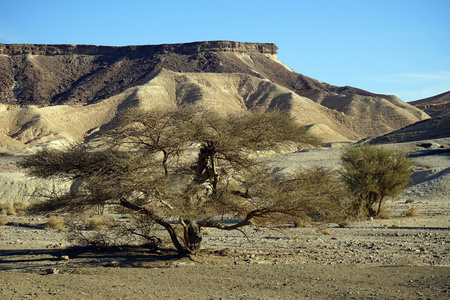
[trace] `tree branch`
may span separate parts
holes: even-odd
[[[133,204],[127,200],[123,197],[120,200],[120,204],[125,207],[135,211],[139,212],[148,216],[158,224],[165,228],[168,232],[170,236],[172,241],[178,252],[178,253],[183,255],[187,253],[186,249],[181,245],[175,232],[175,230],[173,226],[164,220],[159,216],[153,212],[145,208]]]

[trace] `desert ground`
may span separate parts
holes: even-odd
[[[249,227],[242,232],[237,231],[227,232],[209,229],[205,233],[204,250],[199,256],[178,258],[168,244],[156,252],[142,246],[113,247],[99,251],[87,248],[74,247],[66,239],[66,234],[55,229],[46,229],[48,216],[10,215],[10,223],[0,227],[0,299],[446,299],[450,298],[450,166],[450,139],[438,141],[445,148],[425,149],[417,146],[417,142],[385,145],[392,148],[413,152],[412,158],[415,163],[412,185],[398,197],[387,201],[387,207],[392,217],[388,219],[349,221],[345,228],[332,223],[321,227],[312,226],[296,228],[288,226],[277,229]],[[283,172],[288,172],[298,166],[320,165],[335,168],[339,167],[340,148],[304,151],[271,157],[272,162]],[[18,157],[2,156],[0,162],[3,172],[0,176],[7,176],[18,172],[13,163]],[[419,214],[407,214],[414,207]]]

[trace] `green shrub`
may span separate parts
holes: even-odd
[[[352,205],[352,213],[359,217],[371,217],[378,216],[381,212],[382,205],[386,197],[395,197],[404,189],[410,180],[412,169],[412,162],[406,158],[405,153],[395,151],[380,147],[363,144],[346,149],[341,157],[342,165],[341,175],[343,180],[347,185],[350,191],[354,194],[355,198]]]

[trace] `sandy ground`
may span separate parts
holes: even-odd
[[[117,247],[98,251],[82,248],[74,248],[66,241],[64,233],[45,229],[46,217],[12,215],[10,224],[0,227],[0,299],[445,299],[450,297],[450,216],[449,179],[450,157],[444,153],[413,157],[415,164],[414,184],[398,198],[387,202],[393,217],[389,219],[351,222],[347,228],[341,228],[336,224],[330,224],[325,228],[283,228],[279,231],[249,227],[245,229],[245,233],[208,230],[204,240],[204,250],[198,257],[178,258],[168,246],[154,253],[141,246]],[[279,168],[287,172],[299,165],[304,166],[315,164],[336,167],[340,149],[301,152],[272,158]],[[419,210],[420,216],[406,217],[405,212],[414,207]]]

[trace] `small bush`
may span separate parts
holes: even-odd
[[[1,206],[1,214],[4,215],[11,215],[16,213],[16,210],[14,206],[14,203],[10,201],[5,203]]]
[[[326,229],[321,229],[320,232],[325,235],[331,235],[331,231],[329,229],[325,228]]]
[[[383,207],[382,207],[378,215],[378,218],[383,219],[391,219],[392,217],[392,211],[387,209]]]
[[[349,223],[344,221],[342,222],[341,222],[337,225],[341,228],[347,228],[349,225]]]
[[[331,231],[326,227],[322,225],[323,226],[320,226],[317,228],[318,232],[323,234],[326,235],[331,235]]]
[[[300,218],[294,218],[293,221],[293,226],[296,228],[302,227],[306,227],[310,226],[310,225],[307,220]]]
[[[11,221],[10,217],[9,217],[6,215],[0,215],[0,226],[3,226],[9,224]]]
[[[100,230],[110,228],[112,225],[113,227],[113,220],[110,218],[106,216],[97,216],[93,217],[89,220],[88,227],[93,230]]]
[[[30,205],[29,203],[21,202],[14,202],[13,205],[14,203],[14,207],[16,211],[17,212],[24,212]]]
[[[416,202],[415,201],[415,200],[410,198],[411,199],[408,199],[404,202],[407,204]]]
[[[15,202],[9,201],[0,206],[0,213],[3,215],[11,215],[16,214],[20,216],[21,216],[25,215],[25,211],[29,204],[21,202]]]
[[[67,231],[66,223],[63,217],[57,216],[50,216],[48,221],[46,227],[47,230],[54,229],[56,229],[60,231]]]
[[[405,213],[407,217],[416,217],[420,215],[419,210],[416,208],[412,208],[409,210],[405,212],[407,213]]]

